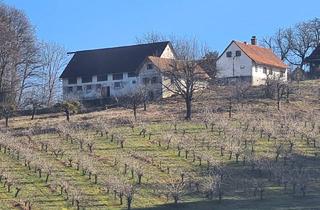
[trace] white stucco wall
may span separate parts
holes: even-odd
[[[268,76],[270,77],[268,78],[280,79],[285,82],[287,81],[287,70],[285,70],[277,68],[264,65],[253,65],[252,70],[252,85],[258,86],[256,85],[261,85],[265,84],[265,82]],[[266,73],[264,72],[264,68],[266,68]],[[280,72],[283,72],[282,78]]]
[[[126,72],[123,73],[123,80],[113,80],[113,74],[108,74],[108,81],[97,81],[97,75],[92,76],[92,82],[88,83],[82,83],[81,78],[77,78],[77,84],[68,84],[68,79],[63,79],[64,97],[83,99],[93,99],[102,97],[101,91],[103,87],[107,88],[108,86],[110,89],[110,95],[111,97],[124,95],[132,93],[135,89],[144,84],[143,82],[143,78],[148,78],[150,82],[147,86],[156,98],[162,97],[162,88],[161,84],[162,78],[160,73],[155,67],[152,69],[147,69],[147,62],[142,65],[142,66],[137,77],[128,77],[128,73]],[[73,92],[68,94],[66,89],[69,87],[73,87]],[[152,84],[151,81],[153,77],[157,77],[157,83]],[[115,87],[115,82],[121,82],[121,88]],[[77,91],[77,86],[82,86],[82,91]],[[87,85],[91,85],[91,90],[86,89]],[[97,89],[97,84],[101,84],[101,89]]]
[[[268,74],[270,74],[270,70],[272,70],[272,75],[268,75],[271,77],[278,78],[284,81],[287,81],[287,70],[285,71],[282,69],[271,67],[267,65],[263,65],[257,64],[250,58],[233,42],[225,51],[220,57],[217,62],[218,78],[238,77],[241,76],[252,76],[252,85],[264,85]],[[233,57],[235,56],[237,50],[241,50],[241,56],[237,57]],[[232,53],[232,57],[227,57],[226,55],[230,50]],[[284,72],[282,77],[280,78],[280,71]],[[265,67],[267,70],[267,75],[264,71]],[[233,72],[233,63],[234,65],[234,75]]]
[[[143,78],[147,78],[151,81],[146,86],[149,90],[150,91],[152,91],[155,98],[159,98],[162,97],[162,76],[159,70],[153,64],[153,68],[151,69],[147,69],[147,64],[148,66],[149,62],[147,62],[142,65],[142,66],[139,73],[139,84],[141,85],[145,85],[143,82]],[[152,84],[151,82],[152,78],[154,77],[157,77],[157,83]]]
[[[171,49],[170,45],[167,45],[160,57],[163,58],[175,59],[175,56],[172,49]]]
[[[102,90],[104,86],[105,88],[109,87],[110,89],[110,95],[111,97],[116,96],[123,94],[125,94],[129,92],[137,86],[138,82],[138,77],[128,77],[128,73],[124,71],[123,75],[123,79],[121,80],[113,80],[113,74],[108,74],[108,80],[106,81],[97,81],[97,75],[92,76],[92,82],[88,83],[82,83],[81,81],[81,77],[77,78],[77,84],[68,84],[68,79],[63,79],[64,98],[65,97],[78,97],[84,99],[102,98],[101,90]],[[65,91],[69,87],[73,87],[73,93],[68,95]],[[121,82],[121,88],[117,88],[114,86],[115,82]],[[82,91],[76,91],[77,86],[82,86]],[[91,85],[91,90],[86,89],[87,85]],[[97,89],[97,84],[101,84],[101,89]],[[137,81],[134,85],[133,81]]]
[[[233,42],[225,51],[220,57],[216,63],[218,71],[218,78],[232,77],[235,76],[251,76],[252,72],[252,61],[245,53],[241,52],[241,56],[237,57],[236,56],[233,62],[233,57],[235,56],[237,50],[241,49]],[[227,57],[226,54],[229,51],[233,52],[232,53],[232,57]],[[234,76],[233,73],[233,63],[234,61]]]
[[[156,68],[152,69],[147,69],[147,62],[142,64],[141,68],[137,77],[128,77],[128,73],[126,72],[123,73],[123,80],[113,80],[112,73],[108,74],[108,81],[97,81],[97,75],[92,75],[92,82],[88,83],[82,83],[81,77],[77,77],[77,84],[68,84],[68,79],[64,78],[62,82],[63,86],[63,92],[64,98],[68,98],[68,97],[72,98],[83,99],[96,99],[102,97],[101,90],[96,88],[99,83],[103,87],[110,87],[110,95],[111,97],[115,96],[119,96],[129,94],[134,90],[143,84],[143,78],[149,78],[151,83],[147,85],[153,93],[155,97],[162,96],[162,84],[161,86],[162,77],[160,73]],[[167,45],[160,57],[165,58],[175,59],[175,55],[170,45]],[[73,93],[67,94],[67,87],[73,87]],[[157,83],[151,84],[152,77],[157,77],[158,79]],[[117,88],[114,86],[115,82],[121,82],[121,88]],[[86,90],[86,85],[91,85],[91,90]],[[77,91],[77,86],[82,86],[82,91]],[[135,83],[132,82],[135,81]]]

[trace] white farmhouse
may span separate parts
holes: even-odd
[[[159,59],[168,60],[177,58],[170,42],[158,42],[156,43],[144,44],[101,49],[89,50],[73,52],[74,55],[63,72],[60,77],[63,82],[63,98],[74,97],[83,100],[108,99],[112,97],[126,95],[143,86],[147,87],[148,93],[150,99],[156,99],[164,96],[164,90],[162,86],[162,82],[164,78],[158,66],[154,64],[150,58],[154,57]]]
[[[217,77],[222,80],[231,80],[238,79],[248,81],[253,85],[261,85],[265,83],[267,77],[272,78],[278,78],[284,81],[287,81],[287,70],[288,66],[271,51],[271,49],[265,48],[257,45],[256,37],[254,35],[251,40],[251,44],[245,43],[247,42],[232,41],[229,45],[219,57],[216,64],[217,66],[218,73]]]

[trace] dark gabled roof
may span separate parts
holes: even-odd
[[[128,46],[109,48],[90,50],[79,51],[75,52],[72,58],[59,78],[65,78],[87,76],[100,75],[108,73],[114,73],[133,72],[137,70],[146,57],[153,56],[160,57],[166,47],[170,43],[167,41],[165,42],[160,42],[147,44],[143,44]]]
[[[311,54],[306,58],[306,62],[312,62],[314,60],[320,60],[320,43]]]

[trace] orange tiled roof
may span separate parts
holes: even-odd
[[[177,66],[178,69],[183,69],[185,65],[184,66],[185,61],[179,60],[170,59],[166,58],[161,58],[153,56],[148,56],[148,58],[158,69],[164,73],[172,71],[174,67],[172,66]],[[195,70],[195,74],[200,78],[205,79],[209,78],[208,74],[206,73],[204,69],[199,66],[198,64]]]
[[[242,42],[236,41],[234,41],[237,46],[250,58],[258,64],[262,64],[271,66],[283,69],[285,69],[289,67],[279,58],[273,53],[271,49],[265,48],[255,45],[247,44]]]

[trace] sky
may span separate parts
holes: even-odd
[[[180,37],[195,38],[204,43],[212,49],[221,52],[232,40],[249,41],[252,35],[256,35],[258,39],[273,34],[278,28],[291,26],[301,21],[312,19],[320,16],[320,0],[266,0],[262,1],[256,0],[159,0],[1,0],[6,4],[13,6],[24,11],[36,29],[38,39],[51,42],[55,42],[63,46],[69,51],[110,47],[135,44],[137,37],[152,31],[168,35],[173,35]]]

